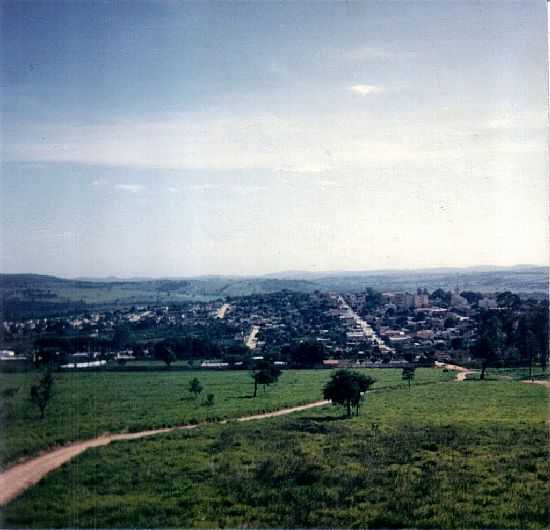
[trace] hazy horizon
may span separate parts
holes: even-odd
[[[272,271],[267,273],[251,274],[209,273],[193,275],[153,276],[123,276],[115,274],[109,274],[102,276],[85,275],[77,276],[65,276],[53,273],[47,274],[23,271],[6,273],[2,272],[0,274],[25,275],[40,275],[51,276],[69,280],[119,280],[123,281],[132,280],[174,280],[213,277],[226,278],[258,278],[283,279],[303,276],[345,275],[385,273],[435,273],[435,271],[478,272],[518,269],[539,268],[549,268],[547,264],[523,263],[509,266],[487,265],[472,265],[460,267],[449,266],[437,267],[409,268],[361,269],[311,270],[292,270]]]
[[[293,270],[319,272],[549,264],[547,4],[542,0],[482,2],[213,3],[197,2],[2,2],[2,149],[0,263],[1,272],[48,274],[64,277],[186,277],[206,275],[264,275]]]

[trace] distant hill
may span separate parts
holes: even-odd
[[[267,279],[255,278],[246,280],[236,280],[226,286],[220,293],[224,296],[237,296],[275,292],[285,290],[303,292],[313,292],[320,287],[314,282],[303,280],[279,279]]]
[[[88,307],[122,306],[146,304],[212,300],[229,296],[240,296],[276,292],[284,289],[303,292],[310,292],[320,287],[310,282],[297,280],[227,278],[220,276],[216,276],[186,279],[162,279],[150,280],[107,278],[63,279],[52,276],[29,274],[0,274],[0,295],[3,317],[7,319],[28,316],[45,316],[51,314],[66,313]]]
[[[549,284],[548,268],[536,266],[502,268],[433,269],[406,271],[379,271],[360,273],[327,275],[314,281],[325,289],[342,290],[359,290],[370,287],[380,290],[413,290],[419,287],[434,290],[438,288],[449,290],[455,289],[458,284],[460,290],[470,290],[484,292],[490,292],[510,290],[517,292],[536,292],[547,293]]]
[[[458,286],[460,290],[491,292],[509,290],[521,293],[548,293],[549,275],[547,267],[523,265],[512,267],[481,267],[408,270],[325,272],[316,273],[295,271],[254,277],[214,276],[174,279],[156,279],[142,278],[122,279],[111,277],[102,279],[94,278],[65,279],[52,276],[32,274],[0,274],[0,295],[4,315],[17,314],[39,308],[41,313],[47,314],[57,310],[70,311],[72,307],[160,303],[209,300],[229,296],[242,296],[288,290],[303,292],[322,291],[359,291],[371,287],[381,291],[414,291],[419,287],[433,290],[440,288],[451,290]]]

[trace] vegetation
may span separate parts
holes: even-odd
[[[538,362],[545,371],[549,355],[548,300],[538,303],[528,301],[526,310],[518,312],[519,297],[509,292],[499,293],[497,298],[501,305],[499,310],[482,310],[478,316],[479,337],[471,348],[471,354],[481,362],[481,369],[480,380],[485,378],[488,367],[523,365],[531,367]]]
[[[323,390],[323,395],[325,399],[330,400],[335,404],[345,406],[348,418],[352,416],[352,410],[355,409],[355,416],[359,415],[359,408],[361,403],[370,387],[375,383],[375,379],[367,374],[346,370],[339,370],[334,373],[326,384]]]
[[[540,386],[503,380],[422,386],[371,392],[368,413],[345,421],[328,407],[283,418],[202,428],[195,431],[177,432],[90,450],[51,474],[6,507],[3,515],[5,527],[183,527],[206,528],[238,527],[323,528],[512,528],[539,529],[547,527],[550,513],[547,501],[549,493],[547,447],[547,390]]]
[[[199,396],[203,389],[202,385],[199,380],[198,378],[194,377],[189,383],[189,390],[193,395],[195,399]]]
[[[282,356],[288,358],[292,366],[296,368],[313,368],[322,364],[325,357],[325,353],[323,347],[318,343],[314,341],[304,341],[285,347],[281,352]]]
[[[230,418],[283,408],[318,400],[321,396],[321,390],[331,372],[327,370],[284,371],[277,385],[269,392],[259,392],[256,399],[252,399],[252,387],[248,371],[212,371],[175,372],[163,370],[152,372],[120,372],[60,373],[55,376],[56,393],[50,404],[45,421],[37,422],[34,407],[27,397],[35,380],[35,374],[0,374],[0,392],[18,388],[11,397],[1,398],[0,423],[2,427],[2,443],[0,447],[0,465],[5,465],[19,457],[36,453],[46,447],[79,439],[91,438],[106,432],[136,431],[225,418]],[[193,377],[199,377],[202,385],[217,396],[212,407],[202,407],[194,400],[180,400],[181,396],[188,392],[189,382]],[[403,386],[398,369],[365,370],[377,377],[379,388]],[[418,383],[432,383],[454,377],[452,373],[431,369],[420,369],[417,379]]]
[[[51,371],[47,370],[40,379],[38,383],[31,386],[30,393],[31,402],[38,407],[40,411],[40,418],[44,420],[45,414],[45,410],[53,395],[53,390],[54,380]]]
[[[414,367],[404,367],[402,371],[402,379],[408,382],[409,391],[411,387],[411,382],[414,380],[415,376],[416,368]]]
[[[155,345],[154,351],[154,355],[155,359],[163,361],[166,365],[168,367],[177,360],[176,356],[174,352],[170,346],[164,342],[161,342]]]
[[[252,372],[252,376],[254,383],[254,390],[253,397],[256,398],[257,394],[258,385],[263,385],[264,389],[268,386],[277,382],[281,374],[281,370],[271,363],[267,361],[260,361],[256,366]]]

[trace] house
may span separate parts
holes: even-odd
[[[202,362],[201,363],[200,367],[203,368],[227,368],[229,365],[229,363],[216,360],[206,360]]]

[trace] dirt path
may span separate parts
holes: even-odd
[[[435,364],[437,367],[444,368],[458,372],[457,373],[455,379],[457,381],[465,381],[468,374],[475,373],[475,371],[466,368],[458,365],[443,363],[436,360]]]
[[[162,433],[179,430],[191,430],[207,423],[187,425],[129,433],[113,434],[108,434],[92,439],[80,441],[57,449],[50,450],[38,456],[12,466],[0,474],[0,506],[5,505],[25,490],[40,481],[44,476],[89,448],[97,447],[106,445],[113,441],[138,439]],[[224,424],[234,421],[242,422],[282,416],[329,404],[329,401],[319,401],[307,404],[271,412],[242,417],[231,420],[224,420],[218,423]]]
[[[534,381],[528,380],[523,380],[522,383],[533,384],[537,384],[547,387],[545,388],[550,388],[550,381],[546,380],[532,380]]]

